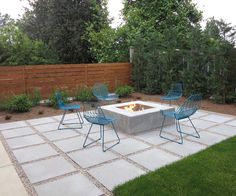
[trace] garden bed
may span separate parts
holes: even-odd
[[[52,108],[53,107],[43,106],[36,106],[32,108],[30,112],[20,113],[18,113],[0,112],[0,123],[11,122],[21,120],[31,119],[35,118],[44,117],[63,114],[60,110]],[[216,112],[227,114],[234,115],[236,116],[236,104],[218,104],[214,103],[211,101],[207,100],[203,100],[201,109]],[[141,93],[133,93],[131,97],[127,98],[121,98],[120,101],[123,102],[135,100],[151,101],[158,102],[162,102],[160,99],[160,95],[148,95]],[[11,119],[7,120],[5,120],[6,115],[11,116]],[[184,98],[183,97],[180,102],[184,102]],[[43,114],[39,114],[41,110],[42,112],[43,110]]]

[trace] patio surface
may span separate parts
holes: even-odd
[[[151,171],[195,153],[223,140],[236,135],[236,116],[227,115],[200,110],[192,117],[193,121],[200,134],[201,138],[199,139],[189,136],[184,136],[184,144],[182,145],[168,141],[159,137],[159,130],[156,130],[135,135],[129,135],[118,132],[122,142],[105,153],[103,153],[99,142],[85,149],[82,146],[87,132],[89,128],[89,124],[85,122],[83,129],[78,129],[56,130],[61,116],[57,116],[0,124],[0,138],[3,145],[0,144],[0,195],[16,195],[20,196],[29,195],[50,196],[48,195],[87,196],[111,195],[111,191],[116,185],[121,184],[136,177]],[[105,132],[105,139],[108,145],[112,144],[116,138],[113,132],[108,127]],[[163,128],[166,134],[173,139],[178,139],[174,125]],[[189,133],[193,131],[191,125],[188,121],[184,120],[181,122],[182,130]],[[91,141],[97,138],[99,133],[99,127],[94,126],[93,133],[89,139]],[[74,121],[76,116],[70,113],[67,117],[67,121]]]

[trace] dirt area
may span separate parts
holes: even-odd
[[[37,106],[32,108],[30,112],[22,113],[16,113],[0,112],[0,123],[12,122],[15,121],[24,120],[43,117],[58,115],[62,114],[62,111],[46,106]],[[236,104],[216,104],[209,100],[203,100],[201,105],[201,109],[216,112],[227,114],[234,115],[236,116]],[[127,98],[123,98],[119,100],[122,102],[125,102],[133,100],[140,100],[147,101],[162,102],[160,99],[161,95],[147,95],[140,93],[133,93],[131,97]],[[181,103],[185,100],[184,96],[179,102],[180,103]],[[11,119],[6,120],[7,115]]]

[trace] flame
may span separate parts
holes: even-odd
[[[125,110],[129,112],[142,111],[144,110],[144,107],[139,107],[139,106],[135,104],[131,104],[129,105],[124,107]]]

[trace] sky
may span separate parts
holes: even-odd
[[[194,3],[196,3],[198,8],[203,11],[203,15],[204,19],[211,18],[209,17],[213,17],[216,19],[224,19],[227,23],[231,23],[232,25],[236,25],[236,14],[235,10],[236,6],[236,0],[193,0]],[[8,13],[12,18],[16,19],[20,17],[24,12],[24,11],[23,7],[27,5],[26,0],[0,0],[0,12],[3,14]],[[108,9],[110,13],[110,17],[113,17],[114,19],[112,26],[117,27],[122,21],[120,15],[120,10],[121,10],[123,6],[122,4],[122,0],[109,0],[108,5]]]

